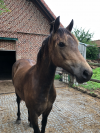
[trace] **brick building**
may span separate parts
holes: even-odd
[[[50,27],[49,23],[55,19],[56,17],[50,9],[43,0],[4,0],[4,1],[7,6],[11,11],[10,13],[5,13],[0,16],[0,79],[7,79],[11,78],[11,72],[12,66],[15,61],[19,59],[25,58],[34,60],[35,61],[36,61],[37,55],[39,48],[41,45],[43,40],[48,36]]]
[[[100,40],[93,40],[95,41],[91,41],[96,44],[97,44],[98,50],[99,48],[99,53],[98,57],[100,60]]]
[[[95,40],[91,42],[98,44],[97,45],[97,47],[100,47],[100,40]]]

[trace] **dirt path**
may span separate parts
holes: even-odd
[[[49,116],[48,121],[47,127],[46,129],[46,133],[100,133],[100,99],[94,98],[88,95],[84,94],[83,93],[72,88],[66,87],[63,87],[63,84],[62,85],[63,88],[57,88],[57,97],[52,110]],[[28,125],[27,114],[27,110],[25,105],[23,101],[21,104],[21,115],[22,121],[20,125],[15,124],[17,110],[16,97],[14,93],[12,94],[0,95],[0,133],[23,133],[23,132],[27,133],[31,133],[34,131]],[[39,126],[41,123],[41,115],[39,118]],[[10,83],[8,88],[10,89],[13,87]],[[7,85],[6,83],[5,86]],[[1,83],[0,85],[1,87]]]

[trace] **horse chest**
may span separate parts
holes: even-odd
[[[44,112],[50,108],[51,108],[52,104],[49,100],[48,98],[45,98],[41,100],[42,101],[38,103],[38,108],[37,109],[38,115],[44,114],[42,113]]]
[[[41,105],[37,107],[39,107],[39,112],[40,110],[41,114],[47,110],[51,109],[52,106],[55,100],[56,96],[56,92],[54,88],[52,88],[50,92],[49,91],[48,95],[41,95],[41,98],[38,100],[40,100],[40,104],[38,105]]]

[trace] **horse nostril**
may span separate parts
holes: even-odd
[[[83,73],[83,78],[86,79],[87,79],[89,75],[87,70],[84,70]]]
[[[93,74],[93,70],[91,73],[91,78]]]

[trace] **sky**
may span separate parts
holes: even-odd
[[[44,0],[46,3],[56,16],[60,16],[60,21],[63,25],[65,28],[69,24],[72,19],[74,20],[74,28],[76,28],[76,26],[79,30],[81,27],[87,31],[88,31],[89,29],[90,33],[94,33],[94,35],[92,39],[93,40],[100,40],[100,0]]]

